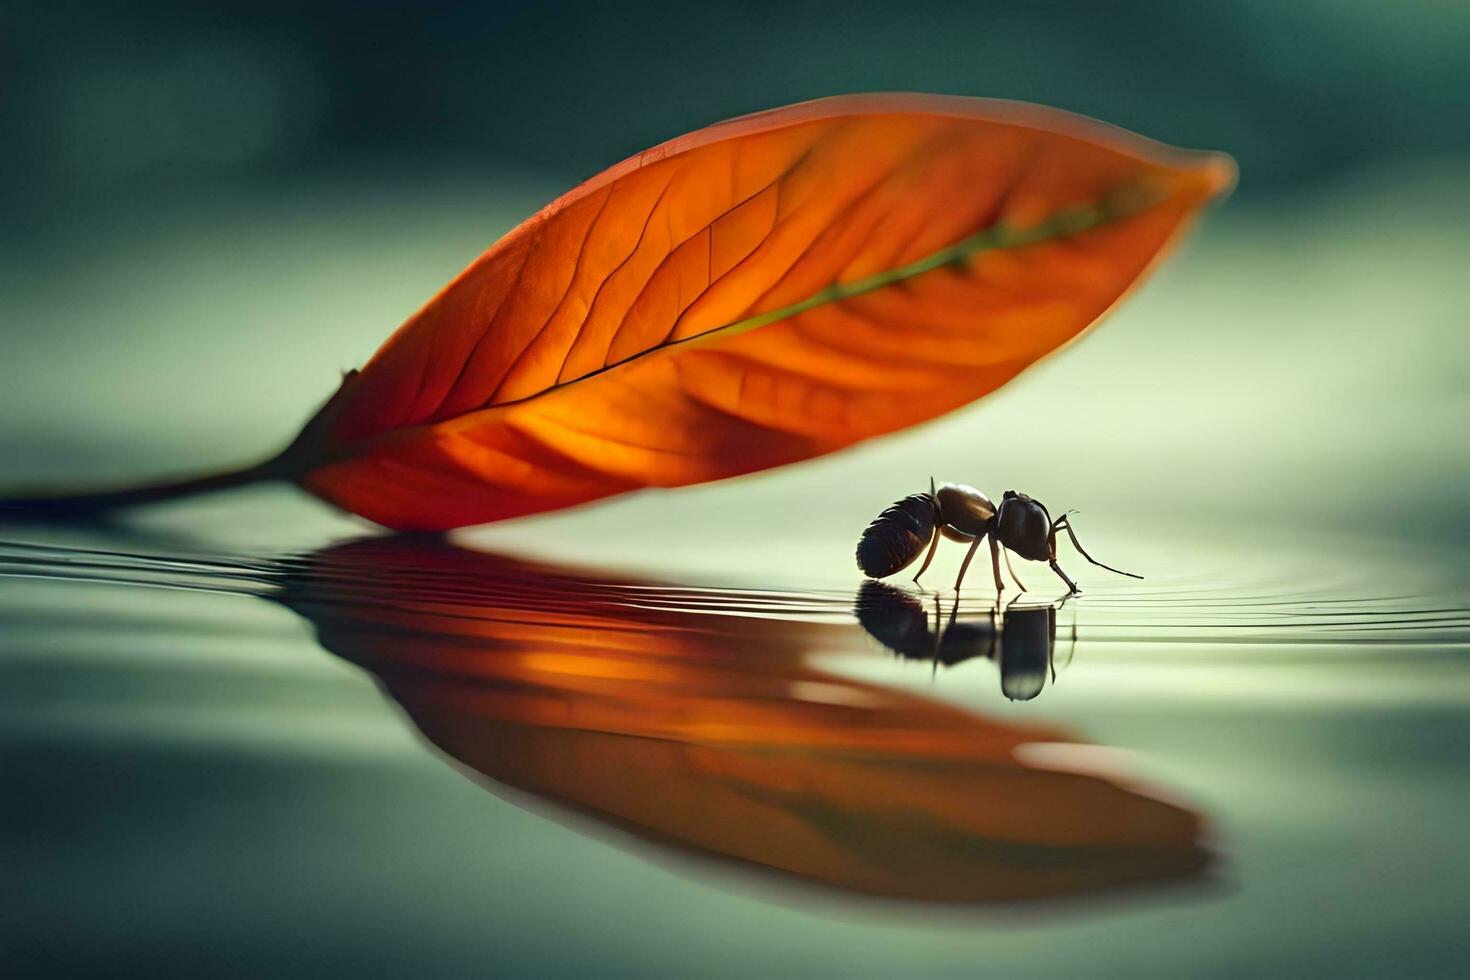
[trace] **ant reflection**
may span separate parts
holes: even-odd
[[[876,640],[900,658],[925,661],[949,667],[980,657],[998,664],[1002,693],[1013,702],[1035,699],[1049,679],[1055,681],[1056,614],[1067,599],[1056,603],[1016,605],[1016,598],[1003,607],[991,607],[985,620],[958,619],[960,597],[956,596],[946,620],[939,596],[932,596],[932,610],[918,596],[882,582],[870,579],[860,587],[853,613],[862,627]],[[1067,657],[1068,663],[1075,648],[1076,630],[1074,621]]]

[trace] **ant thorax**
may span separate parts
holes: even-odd
[[[997,510],[996,506],[985,493],[971,486],[951,483],[942,483],[933,492],[937,503],[938,521],[944,531],[953,530],[968,539],[980,537],[989,531]],[[946,533],[947,538],[954,536]]]

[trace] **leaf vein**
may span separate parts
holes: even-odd
[[[665,183],[659,194],[652,204],[633,247],[623,259],[599,283],[582,324],[583,329],[592,318],[606,286],[626,265],[638,251],[641,246],[653,216],[664,199],[669,189],[683,170],[676,169]],[[562,361],[557,373],[557,386],[564,383],[563,376],[567,362],[582,336],[580,331],[563,354]]]
[[[601,203],[578,247],[578,251],[572,274],[557,303],[535,332],[517,354],[509,361],[506,369],[484,404],[493,404],[515,366],[538,341],[547,327],[560,312],[570,294],[580,272],[588,244],[596,230],[597,223],[602,217],[612,197],[616,185],[609,185]]]

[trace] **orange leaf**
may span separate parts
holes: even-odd
[[[1135,282],[1192,212],[1234,179],[1227,158],[1172,150],[1100,124],[1039,107],[960,98],[886,95],[834,98],[725,122],[644,152],[572,190],[503,238],[406,323],[341,391],[312,429],[315,451],[329,461],[306,472],[304,486],[347,509],[400,529],[444,529],[558,508],[642,487],[696,484],[805,459],[941,415],[996,388],[1091,324]]]
[[[1069,740],[1056,729],[991,720],[949,704],[823,670],[812,651],[842,649],[857,626],[830,622],[792,622],[747,615],[740,596],[589,576],[400,536],[355,542],[313,555],[278,599],[312,620],[323,647],[372,671],[430,741],[481,777],[579,812],[664,848],[743,863],[842,891],[944,902],[1010,901],[1102,891],[1199,876],[1209,864],[1199,815],[1106,777],[1029,765],[1015,750],[1028,743]]]
[[[0,514],[74,514],[272,478],[290,478],[339,506],[396,529],[437,530],[560,508],[643,487],[690,485],[807,459],[941,415],[992,391],[1093,323],[1135,283],[1197,209],[1233,182],[1234,166],[1225,156],[1176,150],[1068,113],[1023,104],[917,94],[830,98],[720,123],[639,154],[570,191],[502,238],[405,323],[275,460],[233,473],[98,495],[0,499]]]

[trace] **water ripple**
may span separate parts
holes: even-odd
[[[305,588],[315,602],[350,604],[429,603],[453,608],[456,615],[474,617],[478,605],[500,617],[508,607],[542,619],[598,606],[795,621],[849,621],[854,614],[854,591],[754,589],[619,581],[614,573],[604,580],[583,570],[541,564],[530,578],[508,569],[470,576],[436,562],[433,556],[452,546],[437,542],[415,546],[406,539],[369,539],[389,542],[379,562],[333,548],[316,553],[260,556],[109,550],[20,541],[0,541],[0,577],[218,593],[268,598]],[[1203,584],[1183,579],[1121,587],[1074,597],[1066,605],[1089,640],[1201,642],[1400,642],[1458,644],[1470,643],[1470,602],[1464,594],[1381,594],[1350,590],[1341,582],[1274,592],[1260,583]],[[956,613],[958,619],[985,618],[994,607],[994,595],[967,589]],[[952,610],[953,593],[942,593],[939,600]],[[913,590],[913,594],[930,602],[935,594]]]

